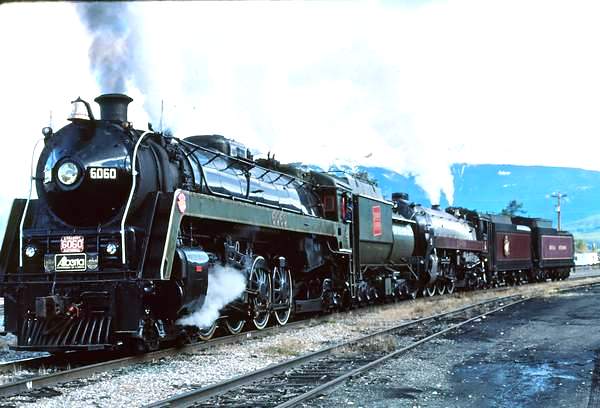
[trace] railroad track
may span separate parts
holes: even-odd
[[[52,367],[61,368],[75,366],[96,365],[101,369],[103,363],[109,369],[116,368],[109,365],[112,360],[124,363],[115,367],[119,368],[125,366],[127,362],[135,363],[155,360],[183,352],[200,351],[219,345],[236,343],[249,338],[258,339],[274,334],[283,333],[288,330],[310,327],[325,323],[335,320],[337,316],[347,312],[337,312],[302,320],[292,321],[283,326],[274,326],[261,330],[246,331],[236,335],[228,335],[197,343],[186,345],[182,347],[174,347],[131,357],[122,352],[115,357],[116,353],[108,352],[90,352],[84,351],[70,352],[63,355],[50,355],[28,358],[0,363],[0,373],[5,373],[25,371],[45,370]],[[383,310],[394,307],[394,303],[384,305],[375,305],[351,311],[356,315],[366,314],[375,310]],[[12,383],[0,384],[0,396],[13,394]],[[55,375],[54,379],[61,379]],[[51,383],[43,383],[48,386]],[[34,380],[34,389],[36,384]]]
[[[318,396],[348,379],[375,368],[386,361],[405,353],[425,343],[487,316],[535,297],[523,297],[519,294],[479,302],[446,312],[400,324],[396,326],[308,354],[212,385],[192,390],[146,406],[147,408],[168,407],[212,407],[216,406],[247,407],[292,407]],[[557,290],[559,292],[600,284],[600,283],[575,286]],[[470,315],[477,310],[476,316]]]
[[[38,376],[31,376],[0,385],[0,397],[13,395],[33,390],[83,378],[96,374],[144,362],[153,361],[186,352],[206,350],[219,345],[230,344],[242,341],[249,338],[257,339],[291,330],[321,324],[323,319],[313,319],[309,320],[301,320],[289,323],[284,326],[273,326],[260,331],[256,330],[242,333],[237,335],[230,335],[179,347],[173,347],[139,355],[130,355],[82,365],[77,367]],[[63,366],[66,362],[68,366],[81,363],[73,352],[68,355],[59,357],[47,356],[4,363],[0,365],[0,372],[17,371],[25,369],[31,370],[58,365]],[[83,358],[94,359],[93,354],[79,352]]]
[[[30,391],[88,377],[95,374],[176,355],[180,353],[205,350],[215,346],[240,342],[248,338],[257,339],[284,332],[318,325],[336,319],[337,314],[331,314],[316,318],[291,322],[284,326],[275,326],[259,331],[250,331],[235,335],[220,337],[207,341],[184,346],[179,348],[170,348],[135,356],[118,355],[107,353],[103,356],[97,353],[75,352],[60,356],[45,356],[4,363],[0,364],[0,372],[18,372],[22,370],[36,371],[40,369],[44,371],[53,370],[61,370],[37,376],[32,371],[25,377],[0,385],[0,396],[8,396]],[[361,315],[375,310],[383,310],[396,306],[393,304],[369,307],[353,311],[354,315]],[[409,325],[418,324],[422,319],[405,323]],[[511,289],[508,287],[495,289],[501,291]],[[586,284],[568,288],[569,289],[590,285]],[[452,311],[444,314],[456,312]]]
[[[332,386],[399,354],[484,316],[526,300],[527,298],[515,299],[521,296],[509,296],[496,299],[483,301],[446,312],[408,322],[308,354],[206,387],[200,388],[148,405],[147,407],[180,407],[193,405],[200,407],[227,406],[246,406],[275,407],[292,406],[306,400]],[[470,312],[479,308],[487,309],[473,317],[461,318],[459,323],[444,325],[442,321],[453,322],[452,316]],[[414,340],[407,347],[395,348],[393,352],[384,351],[391,341],[395,344],[404,344],[407,338]]]

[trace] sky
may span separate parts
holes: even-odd
[[[163,124],[177,136],[217,133],[243,142],[259,154],[274,153],[280,161],[300,161],[325,167],[337,163],[384,167],[415,178],[435,203],[443,192],[451,203],[454,192],[450,167],[452,163],[483,163],[560,166],[600,170],[599,150],[600,118],[600,2],[594,1],[475,1],[255,2],[199,2],[104,4],[107,14],[120,21],[107,31],[84,6],[70,3],[0,4],[0,116],[4,146],[0,151],[0,214],[6,214],[12,198],[27,196],[32,149],[44,126],[65,126],[71,101],[79,96],[91,102],[102,92],[125,91],[134,98],[128,118],[140,129],[149,121],[159,128],[161,100],[164,106]],[[103,69],[120,62],[125,89],[112,89]]]

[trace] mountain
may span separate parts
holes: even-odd
[[[578,238],[600,242],[600,172],[569,168],[533,166],[499,165],[478,165],[454,164],[451,169],[454,179],[454,194],[453,205],[494,213],[500,212],[512,199],[521,202],[526,216],[546,218],[553,220],[555,227],[557,222],[556,209],[557,199],[550,196],[554,192],[560,192],[567,195],[561,202],[561,227],[572,231]],[[390,199],[392,193],[397,191],[408,192],[412,201],[427,205],[431,205],[423,189],[416,184],[413,176],[404,176],[383,168],[359,168],[376,178],[385,196]],[[448,202],[442,194],[441,206],[445,206]]]

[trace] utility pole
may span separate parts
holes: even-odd
[[[557,198],[557,204],[556,208],[558,220],[558,226],[557,230],[560,231],[561,229],[561,198],[563,198],[567,196],[567,194],[562,194],[559,192],[557,193],[552,193],[551,197],[556,198]]]

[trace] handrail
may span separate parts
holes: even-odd
[[[31,161],[30,178],[30,183],[28,197],[24,209],[20,223],[19,230],[19,267],[22,268],[23,266],[23,230],[25,219],[27,214],[28,208],[30,202],[33,189],[33,183],[35,179],[34,174],[35,174],[34,167],[34,163],[35,153],[40,142],[44,140],[44,138],[41,138],[36,141],[32,153]]]
[[[132,186],[130,192],[121,222],[121,227],[120,231],[121,237],[121,246],[122,264],[125,265],[126,263],[125,232],[125,224],[135,191],[138,172],[136,169],[137,159],[137,153],[140,145],[143,139],[149,134],[153,134],[153,131],[145,131],[138,139],[134,147],[131,166],[132,170]]]
[[[258,168],[267,172],[256,178],[261,178],[268,173],[272,173],[286,177],[288,177],[291,179],[290,183],[294,181],[300,182],[302,186],[307,185],[305,184],[311,185],[313,184],[295,176],[276,170],[263,167],[257,164],[217,151],[201,146],[189,141],[183,139],[173,138],[180,143],[188,145],[193,146],[195,150],[201,150],[204,152],[215,155],[215,156],[206,163],[202,164],[205,165],[213,161],[217,157],[224,157],[240,164],[249,165],[253,166],[250,168]],[[269,184],[273,184],[272,182],[268,182]]]

